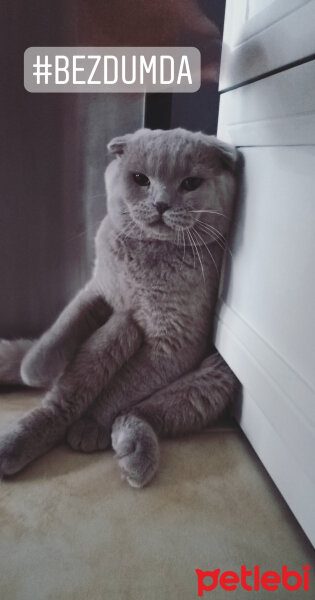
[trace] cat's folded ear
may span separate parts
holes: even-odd
[[[150,131],[149,129],[145,128],[141,128],[135,132],[116,137],[114,138],[108,143],[107,148],[110,153],[119,156],[123,155],[127,147],[131,140],[139,137]]]
[[[220,140],[215,136],[204,136],[204,138],[207,138],[207,143],[209,144],[209,148],[212,148],[215,152],[223,168],[233,173],[238,173],[241,168],[243,164],[243,157],[240,151],[234,146],[226,143]]]
[[[125,134],[127,135],[119,136],[114,138],[108,143],[107,148],[110,153],[119,156],[123,154],[129,141],[130,141],[133,135],[134,134]]]

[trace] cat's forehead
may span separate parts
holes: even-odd
[[[198,136],[190,132],[183,132],[180,130],[177,132],[151,132],[138,138],[131,140],[126,155],[126,162],[129,167],[157,177],[170,178],[192,173],[201,168],[211,167],[212,158],[215,159],[215,150],[204,144]]]

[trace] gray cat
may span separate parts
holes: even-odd
[[[65,309],[49,330],[37,341],[2,341],[0,345],[0,381],[5,382],[23,382],[28,385],[48,389],[41,405],[18,422],[15,428],[0,439],[0,476],[17,472],[30,462],[50,449],[65,437],[73,449],[85,452],[104,450],[112,443],[122,472],[131,486],[141,487],[148,483],[157,471],[159,459],[158,436],[175,435],[199,430],[213,421],[233,398],[237,380],[219,354],[211,350],[211,337],[221,261],[236,188],[238,151],[214,137],[178,129],[167,131],[142,129],[137,132],[113,139],[107,147],[116,158],[109,164],[105,175],[108,210],[96,236],[96,260],[92,278]]]

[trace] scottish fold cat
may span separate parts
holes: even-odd
[[[74,450],[89,452],[104,450],[111,444],[117,455],[119,465],[130,486],[141,487],[146,485],[157,471],[159,460],[158,437],[198,431],[216,419],[232,399],[238,382],[222,357],[210,346],[221,262],[237,184],[237,168],[239,156],[237,150],[214,137],[179,129],[168,131],[141,129],[134,133],[113,139],[107,147],[114,157],[105,174],[108,213],[97,232],[95,265],[91,279],[64,310],[55,323],[36,341],[2,341],[0,345],[0,381],[9,383],[19,382],[48,389],[41,405],[30,412],[0,439],[0,476],[9,475],[17,472],[65,438]]]

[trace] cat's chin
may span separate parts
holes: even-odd
[[[145,230],[148,236],[149,237],[153,239],[166,240],[167,240],[171,241],[173,238],[175,233],[174,230],[164,223],[159,221],[145,226]]]
[[[131,227],[126,236],[142,240],[144,239],[162,241],[166,241],[176,243],[176,245],[182,245],[181,239],[179,239],[179,232],[184,228],[178,224],[170,223],[166,223],[163,218],[157,218],[151,221],[145,221],[133,217],[133,223],[135,228]],[[187,244],[187,239],[185,243]]]
[[[160,218],[153,221],[139,221],[134,218],[135,225],[137,225],[141,231],[146,233],[150,237],[156,237],[161,235],[170,237],[174,234],[174,230],[168,225]]]
[[[168,225],[161,219],[157,219],[151,222],[145,222],[134,219],[134,223],[138,227],[140,232],[144,233],[148,239],[154,239],[167,240],[171,241],[174,237],[175,233],[176,233],[174,229]]]
[[[170,231],[171,229],[170,227],[161,220],[156,220],[158,221],[155,221],[146,225],[147,229],[157,231]]]

